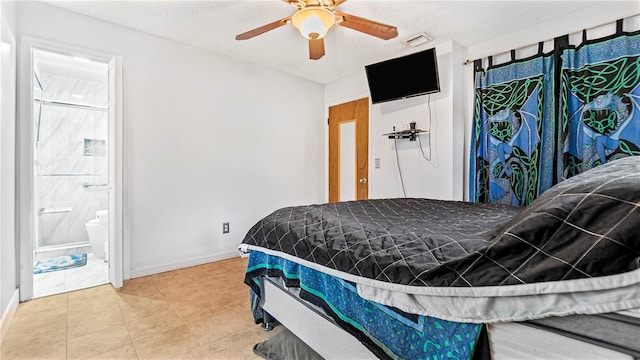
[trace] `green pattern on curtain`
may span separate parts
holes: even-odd
[[[476,202],[490,202],[517,205],[527,205],[536,198],[540,191],[551,186],[541,181],[548,178],[542,163],[553,162],[554,123],[552,109],[549,102],[553,95],[553,84],[550,80],[553,72],[553,55],[545,55],[541,53],[531,58],[515,61],[495,67],[490,66],[485,74],[476,62],[476,74],[474,124],[472,131],[471,189],[470,198]]]
[[[640,33],[630,34],[621,32],[621,22],[618,22],[618,34],[611,37],[585,42],[575,49],[566,49],[563,54],[559,105],[562,131],[559,141],[562,146],[562,162],[558,176],[562,178],[567,178],[617,158],[640,154]]]
[[[480,60],[475,62],[475,93],[471,145],[470,176],[470,201],[499,203],[515,205],[528,205],[547,189],[562,180],[599,165],[620,157],[640,154],[640,32],[626,33],[622,31],[622,19],[617,24],[617,33],[601,39],[586,41],[586,33],[581,45],[574,47],[568,46],[568,36],[555,38],[553,51],[543,55],[540,42],[538,55],[515,61],[515,51],[511,51],[512,61],[493,67],[491,56],[485,73]]]

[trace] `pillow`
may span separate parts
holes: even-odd
[[[596,199],[604,201],[605,198],[612,197],[637,204],[640,199],[640,156],[630,156],[618,159],[594,168],[563,181],[557,184],[546,191],[520,214],[502,226],[501,229],[508,227],[535,213],[548,211],[560,214],[575,210],[584,201]]]
[[[256,344],[253,349],[255,354],[265,359],[272,360],[296,360],[300,359],[317,360],[322,360],[324,359],[310,347],[287,329],[283,328],[281,332],[264,342]]]
[[[598,194],[615,196],[627,201],[637,202],[640,194],[640,156],[628,156],[628,157],[617,159],[591,169],[561,182],[552,187],[546,191],[536,200],[529,206],[530,212],[536,209],[548,207],[558,201],[557,197],[561,195],[594,193]]]
[[[527,283],[531,282],[573,279],[617,274],[637,269],[640,265],[640,181],[640,156],[630,156],[609,162],[568,179],[550,188],[520,213],[494,230],[494,237],[485,253],[494,259],[511,258],[512,263],[518,263],[516,276]]]

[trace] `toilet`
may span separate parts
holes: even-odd
[[[93,252],[95,258],[101,259],[105,259],[108,236],[108,210],[98,210],[95,218],[86,223],[86,227]]]

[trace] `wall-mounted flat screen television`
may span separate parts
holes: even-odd
[[[440,91],[436,54],[435,47],[427,50],[396,58],[365,66],[371,98],[373,104],[433,93]]]

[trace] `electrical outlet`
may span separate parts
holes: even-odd
[[[381,168],[380,167],[380,158],[375,158],[374,161],[374,167],[377,169]]]
[[[222,229],[223,234],[225,234],[229,233],[229,224],[230,223],[226,222],[222,224],[223,230]]]

